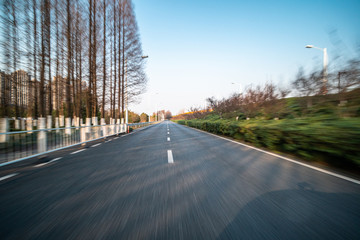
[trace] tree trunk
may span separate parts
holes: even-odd
[[[105,118],[105,100],[106,82],[106,0],[104,0],[103,5],[103,86],[102,101],[101,118]]]
[[[70,87],[72,72],[72,66],[71,62],[72,58],[72,50],[71,31],[71,21],[70,0],[66,1],[67,21],[67,35],[66,33],[67,41],[67,70],[66,89],[66,105],[67,111],[66,118],[68,118],[72,116],[71,94],[71,85]]]

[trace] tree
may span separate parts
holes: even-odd
[[[338,94],[341,94],[350,90],[350,89],[359,88],[360,86],[360,60],[356,59],[351,59],[348,63],[346,67],[340,70],[336,76],[334,76],[333,81],[333,85],[335,89],[337,89]]]
[[[140,116],[140,122],[148,122],[148,120],[149,116],[145,113],[142,113]]]
[[[103,83],[102,100],[101,117],[104,118],[105,118],[105,100],[106,82],[106,75],[107,71],[106,66],[106,48],[107,30],[106,32],[107,19],[106,15],[107,9],[107,1],[105,0],[103,2]]]
[[[66,9],[67,17],[66,32],[67,52],[67,67],[66,88],[66,106],[67,112],[66,117],[71,117],[73,113],[72,111],[71,96],[71,89],[70,85],[72,81],[72,53],[73,55],[72,47],[73,45],[71,35],[72,27],[71,29],[72,24],[72,20],[70,4],[70,0],[66,0]]]
[[[128,115],[129,119],[129,123],[136,123],[140,122],[140,116],[137,114],[131,111],[129,111]]]
[[[292,86],[300,93],[300,96],[305,96],[307,99],[307,106],[310,107],[312,106],[312,101],[310,97],[310,96],[314,95],[321,94],[321,90],[323,85],[322,79],[323,81],[323,77],[321,72],[312,72],[308,77],[304,75],[304,71],[303,68],[300,68],[297,74],[296,79],[292,82]]]
[[[125,100],[126,90],[128,98],[127,101],[131,103],[132,102],[136,102],[139,95],[145,91],[147,80],[146,75],[144,71],[144,62],[142,58],[143,54],[141,44],[139,32],[134,12],[134,8],[132,2],[127,0],[124,0],[123,5],[123,22],[122,20],[123,28],[122,32],[123,36],[123,45],[122,50],[123,54],[122,75],[123,78],[122,83],[123,84],[122,91],[122,104],[125,104],[126,98]],[[126,68],[127,76],[125,73],[125,66]],[[124,106],[122,106],[123,112],[124,110]],[[127,63],[125,65],[125,59]]]
[[[13,8],[14,2],[9,0],[2,1],[0,18],[1,20],[1,34],[2,32],[1,41],[1,45],[2,55],[5,57],[1,59],[3,61],[2,64],[7,72],[12,68],[11,63],[15,63],[10,59],[14,56],[14,52],[12,50],[13,45],[11,44],[12,36],[13,31],[11,29],[13,28],[13,24],[11,12],[11,8]],[[2,98],[1,103],[1,117],[5,117],[9,116],[10,112],[9,106],[10,104],[10,80],[5,72],[1,74],[0,78],[2,84],[1,89],[1,94]]]
[[[126,92],[129,97],[129,102],[135,102],[138,95],[145,91],[146,77],[144,70],[144,64],[141,60],[142,52],[140,37],[131,0],[71,0],[3,0],[1,4],[0,25],[1,32],[0,49],[2,56],[0,60],[0,69],[5,70],[4,75],[11,79],[6,81],[11,85],[8,90],[9,94],[1,94],[1,116],[23,116],[25,111],[27,116],[44,117],[54,112],[55,116],[78,117],[82,114],[82,106],[86,103],[86,117],[97,116],[101,110],[101,117],[105,117],[106,113],[110,111],[110,116],[119,118],[123,116]],[[25,69],[33,78],[21,84],[16,77],[16,70]],[[28,97],[27,106],[18,99],[24,99],[24,93],[31,92],[32,96]],[[3,87],[1,93],[6,92]]]
[[[117,10],[117,4],[116,0],[114,0],[113,5],[113,47],[114,47],[113,51],[114,65],[113,64],[114,69],[113,80],[114,84],[113,91],[113,95],[112,100],[113,100],[112,105],[113,113],[112,111],[112,116],[115,120],[116,104],[116,95],[117,77],[117,72],[118,68],[117,63],[117,22],[117,13],[116,8]]]
[[[166,111],[165,115],[165,119],[170,120],[172,118],[172,114],[171,111],[167,110],[169,111]]]

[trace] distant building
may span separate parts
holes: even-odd
[[[13,72],[10,77],[10,104],[12,105],[16,105],[16,104],[21,107],[27,107],[30,101],[30,95],[29,97],[30,88],[31,76],[26,71],[22,70],[18,70],[14,72]]]
[[[9,75],[4,72],[0,70],[0,103],[2,107],[9,104],[10,96],[10,84]]]
[[[0,70],[0,99],[1,109],[10,110],[17,109],[19,117],[26,115],[25,113],[33,112],[32,116],[37,116],[39,113],[39,104],[45,102],[45,111],[49,111],[49,101],[51,101],[53,110],[60,110],[66,102],[66,78],[62,77],[53,77],[51,84],[46,80],[44,84],[44,96],[40,97],[40,82],[32,79],[30,74],[23,70],[18,70],[10,74],[8,74]],[[72,84],[70,82],[70,100],[72,104],[74,103],[73,88]],[[83,92],[87,87],[85,81],[82,81],[81,87]],[[2,114],[4,114],[3,110]]]

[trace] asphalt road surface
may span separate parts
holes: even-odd
[[[6,171],[0,169],[0,239],[167,239],[360,239],[360,182],[353,182],[253,149],[189,128],[166,121],[137,132],[92,143],[86,148],[75,148],[54,153],[48,156],[48,161]]]

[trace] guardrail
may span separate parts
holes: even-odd
[[[38,156],[58,150],[100,139],[126,132],[129,127],[136,128],[142,127],[154,124],[154,122],[148,122],[146,123],[120,124],[98,125],[73,127],[57,128],[12,132],[0,133],[0,166],[8,165],[8,164],[24,160],[29,158]]]

